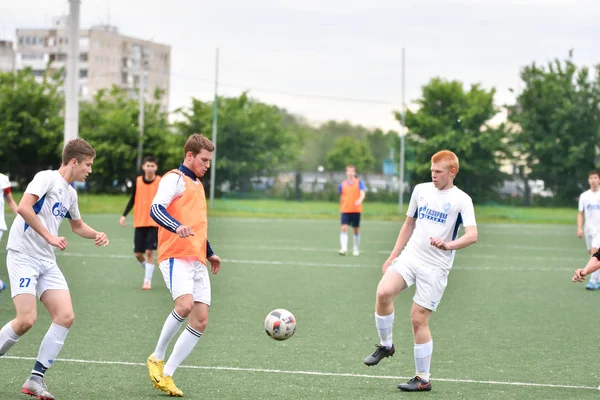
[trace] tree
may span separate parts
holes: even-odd
[[[91,102],[81,103],[80,112],[80,136],[88,141],[95,148],[97,155],[93,168],[94,172],[89,179],[95,190],[105,191],[112,189],[115,182],[121,185],[128,180],[131,180],[141,172],[136,170],[137,151],[139,134],[138,119],[139,108],[137,100],[129,96],[126,91],[115,86],[110,89],[99,90]],[[159,110],[159,99],[155,98],[153,102],[146,102],[144,113],[144,155],[153,155],[158,158],[161,170],[171,169],[178,166],[182,158],[182,145],[177,148],[172,139],[172,135],[168,128],[167,114]],[[172,159],[176,150],[179,154],[177,160]]]
[[[271,173],[277,170],[294,166],[300,151],[300,139],[293,129],[286,129],[282,122],[282,110],[274,106],[265,104],[251,98],[245,93],[238,97],[230,98],[222,97],[218,99],[218,128],[216,164],[211,167],[217,168],[217,186],[227,181],[234,190],[250,191],[249,179],[253,177]],[[204,133],[207,137],[212,138],[212,123],[213,103],[193,99],[191,109],[179,110],[184,120],[177,124],[177,128],[181,135],[186,136],[192,133]]]
[[[554,199],[557,204],[572,205],[584,187],[588,172],[596,167],[596,146],[600,132],[600,65],[596,65],[594,74],[586,67],[578,68],[572,61],[572,51],[566,60],[554,60],[545,66],[539,66],[534,63],[524,68],[521,72],[524,88],[517,98],[516,104],[509,109],[509,119],[521,127],[514,137],[514,145],[524,155],[526,166],[531,172],[527,178],[543,180],[546,188],[551,190],[555,195]]]
[[[52,76],[45,74],[41,82],[36,81],[30,68],[19,71],[0,73],[0,143],[0,171],[9,173],[12,180],[16,180],[23,184],[28,181],[40,170],[59,167],[63,138],[63,121],[62,112],[64,101],[59,89],[61,84],[60,75]]]
[[[326,158],[327,168],[331,170],[344,170],[347,165],[351,164],[357,167],[357,172],[367,171],[371,169],[375,162],[370,150],[368,141],[366,139],[358,140],[352,137],[339,137],[336,141],[334,146],[327,154]]]
[[[410,132],[407,137],[409,144],[414,151],[415,169],[413,178],[419,181],[430,181],[430,157],[439,150],[447,149],[456,153],[460,161],[460,172],[454,182],[472,196],[475,202],[482,202],[495,196],[494,188],[500,185],[506,177],[500,171],[499,161],[506,152],[506,132],[504,127],[492,128],[486,124],[496,113],[493,101],[495,90],[486,91],[477,84],[472,85],[469,90],[465,91],[461,82],[435,78],[423,87],[422,98],[418,100],[419,108],[416,112],[408,110],[406,116],[406,125]],[[400,121],[400,114],[396,113],[396,118]]]

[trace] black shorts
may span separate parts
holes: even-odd
[[[158,227],[141,227],[135,228],[134,237],[134,253],[143,253],[147,250],[157,250],[158,234]]]
[[[358,228],[360,225],[360,219],[361,213],[342,213],[341,216],[341,224],[344,225],[349,225],[353,227],[354,228]]]

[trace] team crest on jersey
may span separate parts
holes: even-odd
[[[434,222],[444,224],[448,217],[448,213],[432,209],[428,207],[428,204],[424,204],[426,205],[419,207],[419,219],[425,219]],[[445,204],[444,207],[445,209]]]
[[[443,205],[443,209],[445,213],[449,213],[451,209],[451,207],[452,207],[450,203],[446,203]]]
[[[52,214],[57,217],[63,218],[67,215],[68,211],[66,207],[63,206],[62,202],[58,202],[53,205],[52,210]]]

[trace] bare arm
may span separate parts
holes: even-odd
[[[461,249],[467,247],[472,244],[476,243],[478,239],[478,231],[476,226],[469,226],[465,228],[465,233],[461,236],[454,240],[449,242],[445,242],[439,238],[430,238],[431,245],[436,247],[442,250],[456,250]]]
[[[578,269],[576,270],[572,279],[573,282],[579,282],[583,281],[586,276],[600,269],[600,259],[597,257],[600,257],[600,252],[596,252],[590,259],[586,265],[583,269]]]
[[[89,239],[95,239],[95,246],[106,246],[109,242],[107,236],[102,232],[98,232],[89,226],[80,219],[78,220],[73,220],[69,219],[72,231],[76,234],[84,238]]]
[[[5,201],[8,206],[12,212],[16,215],[18,215],[18,207],[14,199],[13,198],[11,193],[7,193],[9,194],[5,194]]]
[[[580,238],[584,237],[583,236],[583,229],[584,216],[583,212],[579,211],[577,217],[577,236]]]
[[[408,242],[414,231],[416,224],[416,218],[406,217],[398,236],[396,243],[390,255],[383,265],[382,271],[384,274],[395,258],[397,258],[401,252]]]
[[[355,205],[359,205],[364,201],[366,194],[367,193],[363,190],[361,190],[360,193],[359,198],[355,203]]]

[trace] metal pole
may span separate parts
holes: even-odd
[[[144,124],[144,114],[145,102],[144,104],[145,96],[145,84],[144,80],[145,76],[144,62],[144,58],[142,53],[140,53],[139,66],[139,109],[138,120],[139,132],[138,141],[137,160],[136,165],[139,172],[141,167],[143,148]]]
[[[210,182],[210,208],[213,209],[215,186],[216,167],[217,151],[217,128],[218,106],[218,81],[219,59],[219,50],[217,47],[216,51],[215,70],[215,88],[214,101],[213,114],[212,137],[212,141],[215,147],[213,154],[211,169]]]
[[[402,89],[401,87],[402,95],[401,127],[400,137],[399,172],[399,181],[400,185],[399,190],[399,213],[402,214],[403,212],[404,179],[405,157],[405,116],[406,112],[405,97],[405,49],[402,47]]]
[[[68,35],[68,55],[66,73],[65,91],[66,97],[64,127],[64,146],[69,141],[78,137],[78,128],[79,106],[78,102],[79,90],[79,32],[80,0],[69,0],[69,4]]]

